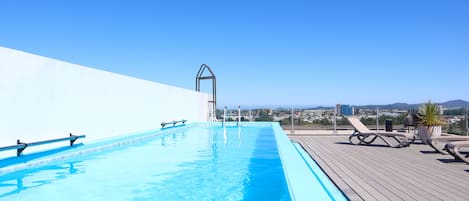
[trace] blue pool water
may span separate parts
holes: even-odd
[[[113,148],[66,157],[62,160],[52,160],[42,165],[0,175],[0,200],[155,200],[292,200],[289,191],[272,126],[252,126],[228,127],[201,125],[203,126],[189,126],[183,129],[173,127],[174,131],[148,137],[142,141],[136,141]],[[86,150],[87,144],[73,151]]]

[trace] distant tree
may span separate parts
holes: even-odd
[[[447,133],[454,134],[454,124],[448,124],[448,126]]]
[[[458,123],[458,125],[457,125],[460,129],[461,130],[460,134],[465,134],[466,130],[466,125],[465,120],[466,122],[465,118],[462,118]]]
[[[367,125],[371,125],[376,124],[376,119],[374,118],[366,118],[362,117],[360,120],[363,124]]]
[[[399,116],[395,118],[395,122],[393,119],[393,123],[398,124],[403,124],[401,125],[405,124],[406,118],[407,118],[407,114],[403,114],[399,115]]]
[[[280,125],[291,125],[291,118],[287,118],[283,119],[279,121]]]
[[[385,122],[385,120],[391,120],[393,124],[404,124],[405,122],[405,120],[407,116],[406,114],[401,114],[403,115],[400,115],[396,117],[392,116],[388,116],[384,115],[379,117],[379,122],[380,124],[384,124]],[[376,124],[376,120],[374,120],[375,122]]]
[[[332,125],[332,122],[330,121],[326,118],[322,118],[319,123],[322,125]]]
[[[298,118],[297,121],[297,125],[303,125],[303,120],[302,122],[303,119],[302,118]]]
[[[447,132],[451,134],[465,135],[466,130],[465,125],[465,120],[464,118],[460,120],[460,121],[449,124],[448,123]]]
[[[454,109],[448,110],[444,110],[443,115],[447,115],[451,116],[456,115],[464,115],[464,109],[460,108],[462,109]]]
[[[337,125],[350,125],[347,119],[345,118],[341,118],[343,119],[337,119]]]
[[[272,116],[269,115],[267,111],[264,110],[260,111],[259,116],[259,117],[254,120],[256,121],[273,121],[273,120]]]
[[[216,118],[218,119],[222,119],[223,111],[224,110],[217,109],[215,113],[216,113]]]

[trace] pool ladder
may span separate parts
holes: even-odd
[[[227,106],[224,107],[223,119],[222,126],[225,127],[226,127],[226,120]],[[240,125],[241,117],[241,113],[240,106],[238,106],[238,116],[236,126],[239,126]]]

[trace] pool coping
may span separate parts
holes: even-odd
[[[69,158],[92,153],[103,151],[141,142],[159,137],[165,134],[172,133],[198,124],[194,123],[183,126],[179,126],[167,128],[147,130],[124,134],[112,137],[102,139],[91,142],[82,146],[74,147],[68,150],[24,162],[20,162],[3,167],[0,168],[0,176],[10,173],[40,166],[48,164],[57,161],[64,160]]]
[[[301,155],[304,160],[308,165],[310,169],[315,175],[317,179],[321,182],[323,188],[328,189],[329,195],[335,199],[333,200],[349,200],[346,194],[341,191],[341,190],[334,182],[319,165],[305,150],[299,143],[293,142],[294,145],[297,150]]]
[[[342,201],[348,200],[338,188],[330,180],[327,176],[317,165],[317,164],[308,157],[305,157],[303,153],[298,148],[287,136],[283,131],[279,124],[273,121],[272,125],[276,139],[280,157],[281,157],[282,164],[292,200],[331,200]],[[322,188],[317,188],[319,186]]]

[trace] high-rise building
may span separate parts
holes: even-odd
[[[349,116],[353,115],[353,110],[351,106],[349,105],[341,105],[340,110],[342,112],[340,112],[342,116]]]
[[[341,104],[336,104],[336,108],[335,109],[336,115],[340,116],[341,114],[342,116],[341,109]]]

